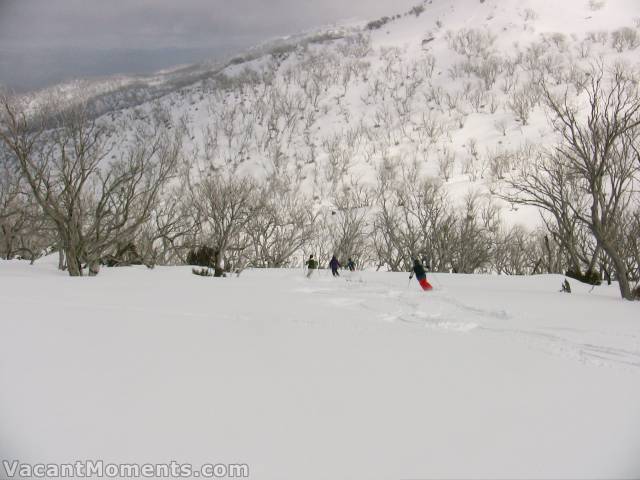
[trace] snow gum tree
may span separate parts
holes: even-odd
[[[49,226],[40,209],[29,193],[19,167],[4,146],[0,142],[0,257],[7,259],[12,259],[19,255],[30,258],[33,262],[41,253],[44,249],[53,243]]]
[[[554,116],[554,125],[561,135],[562,140],[556,151],[579,179],[580,186],[588,196],[588,205],[585,210],[574,208],[575,215],[588,226],[596,239],[613,264],[622,298],[632,299],[627,263],[621,245],[623,218],[629,214],[628,208],[632,198],[633,185],[638,169],[637,160],[640,144],[640,96],[637,79],[624,69],[617,66],[610,74],[601,67],[592,70],[580,94],[586,96],[588,109],[583,118],[570,103],[566,95],[559,99],[545,89],[547,103]]]
[[[202,175],[200,179],[191,189],[191,199],[203,241],[215,251],[215,263],[214,267],[216,276],[221,276],[224,268],[224,258],[231,253],[236,257],[250,247],[251,241],[247,231],[247,226],[262,207],[257,194],[258,187],[255,181],[248,177],[237,176],[223,170]]]
[[[119,155],[115,155],[115,144],[111,139],[112,132],[92,118],[84,105],[69,107],[54,103],[29,110],[26,105],[5,95],[0,98],[0,139],[19,165],[30,192],[48,220],[54,225],[69,274],[73,276],[83,276],[83,262],[88,266],[90,276],[99,273],[101,256],[124,240],[132,238],[139,227],[147,221],[163,186],[173,174],[181,148],[181,138],[179,132],[171,136],[160,128],[150,132],[139,132],[132,145],[124,148]]]
[[[344,184],[333,197],[331,220],[329,226],[333,246],[332,251],[340,260],[346,262],[347,258],[353,258],[359,266],[370,259],[370,245],[369,238],[371,237],[369,221],[372,199],[372,194],[355,180],[348,184]]]
[[[509,181],[514,201],[538,206],[551,213],[555,219],[559,240],[569,253],[571,264],[578,268],[580,261],[577,245],[585,242],[579,238],[583,228],[590,233],[597,243],[588,268],[592,270],[601,251],[611,263],[623,298],[632,299],[628,256],[625,252],[625,226],[630,215],[637,178],[640,132],[640,93],[638,89],[638,80],[630,70],[619,65],[608,71],[603,64],[597,64],[583,75],[583,81],[577,85],[577,106],[568,88],[559,97],[546,82],[542,82],[543,98],[550,113],[552,124],[560,139],[556,147],[536,162],[537,169],[525,172],[516,179]]]
[[[252,265],[259,267],[280,268],[291,265],[294,254],[302,249],[306,244],[310,243],[314,235],[314,225],[316,217],[311,210],[309,200],[301,193],[299,184],[294,179],[287,177],[272,175],[256,190],[261,201],[260,211],[252,215],[247,225],[247,231],[252,243]]]

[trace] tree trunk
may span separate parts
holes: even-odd
[[[554,273],[554,265],[553,256],[551,251],[549,239],[547,235],[545,235],[544,240],[544,241],[548,256],[548,273],[550,274]]]
[[[93,277],[98,275],[100,271],[100,262],[95,260],[91,260],[93,261],[90,261],[88,266],[89,270],[89,276]]]
[[[83,275],[81,263],[75,250],[75,249],[67,247],[65,250],[65,256],[67,261],[67,265],[68,271],[70,276],[74,277]]]
[[[12,259],[11,248],[9,237],[6,227],[3,225],[0,227],[2,231],[2,237],[4,240],[4,246],[2,247],[4,252],[4,257],[2,257],[6,260],[10,260]]]
[[[222,277],[224,274],[223,265],[223,261],[224,249],[220,249],[216,252],[215,256],[214,275],[214,277]]]
[[[615,248],[612,248],[608,242],[600,242],[601,246],[612,262],[613,263],[622,298],[629,300],[633,300],[633,297],[630,286],[627,267]]]
[[[600,254],[601,249],[600,245],[597,245],[594,254],[589,265],[587,272],[595,271],[595,267]]]
[[[533,271],[533,275],[536,275],[538,273],[538,269],[543,260],[542,256],[537,262],[534,267]]]
[[[606,266],[603,264],[601,264],[601,269],[604,274],[607,281],[607,285],[611,285],[612,282],[610,273]]]
[[[66,270],[65,257],[64,248],[60,245],[59,244],[58,251],[58,269],[63,271]]]

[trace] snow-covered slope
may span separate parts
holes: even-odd
[[[0,458],[28,463],[72,463],[78,460],[101,459],[108,463],[247,463],[251,479],[272,480],[439,478],[637,478],[640,474],[640,330],[637,304],[617,300],[616,287],[589,288],[575,283],[573,295],[558,293],[561,276],[510,277],[436,274],[428,276],[436,289],[426,295],[403,274],[369,272],[335,280],[324,270],[308,281],[300,270],[248,270],[238,278],[202,279],[183,267],[107,269],[91,281],[68,277],[45,258],[32,267],[23,262],[0,262],[1,339],[0,362]]]
[[[383,164],[410,169],[408,175],[440,177],[456,200],[472,189],[489,198],[500,191],[502,178],[555,141],[542,105],[539,87],[540,73],[560,89],[581,80],[581,69],[601,60],[609,67],[621,61],[637,69],[637,48],[640,43],[640,3],[632,0],[575,0],[560,2],[549,0],[429,0],[411,10],[369,23],[351,24],[273,41],[217,66],[195,66],[136,82],[124,79],[112,85],[81,88],[98,112],[110,112],[104,117],[125,132],[152,121],[180,126],[188,135],[186,158],[202,168],[227,166],[235,171],[261,176],[274,172],[304,186],[317,203],[330,204],[336,192],[355,183],[373,185]],[[515,223],[536,224],[537,212],[504,204],[504,214]],[[72,98],[78,88],[67,91]]]
[[[96,279],[69,278],[47,257],[32,267],[20,262],[0,262],[0,384],[0,458],[41,463],[96,459],[114,462],[248,463],[254,479],[516,478],[637,478],[640,474],[640,331],[636,303],[618,301],[617,287],[587,287],[572,281],[573,295],[559,294],[561,276],[429,275],[436,290],[426,295],[405,274],[366,272],[335,280],[322,271],[309,281],[297,270],[247,270],[238,278],[199,278],[183,267],[104,269]],[[640,3],[634,0],[430,0],[411,12],[274,41],[219,65],[194,66],[140,79],[125,78],[63,86],[31,97],[35,105],[51,94],[87,101],[124,136],[156,121],[186,133],[185,160],[191,169],[215,167],[262,177],[272,172],[306,190],[317,205],[331,205],[337,192],[356,184],[375,185],[380,172],[408,177],[434,176],[443,181],[454,200],[475,189],[489,197],[500,190],[503,176],[555,141],[539,98],[535,75],[542,71],[560,89],[580,79],[580,69],[595,61],[637,63],[637,45],[612,32],[639,32]],[[503,206],[511,222],[535,223],[535,212]]]

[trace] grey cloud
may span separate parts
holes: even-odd
[[[145,50],[153,51],[156,58],[161,51],[169,50],[173,52],[159,68],[171,66],[170,62],[181,63],[192,62],[197,54],[205,53],[205,59],[233,49],[239,50],[271,37],[293,33],[349,18],[365,20],[405,11],[419,0],[136,0],[0,0],[0,83],[6,83],[8,74],[4,67],[11,58],[14,66],[10,74],[28,80],[30,66],[21,73],[20,63],[14,60],[25,56],[41,56],[46,53],[50,60],[59,54],[62,64],[56,64],[56,70],[65,71],[74,76],[105,74],[103,67],[99,72],[74,64],[70,51],[79,52],[77,58],[80,63],[83,55],[133,50],[142,58]],[[122,74],[132,70],[137,62],[129,59],[122,68]],[[35,62],[28,59],[21,63],[30,65]],[[119,73],[118,65],[113,65],[114,73]],[[184,52],[184,61],[180,61],[180,51]]]

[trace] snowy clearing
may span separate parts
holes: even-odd
[[[0,368],[0,449],[4,458],[30,462],[70,462],[79,459],[101,459],[111,462],[249,463],[250,478],[265,479],[574,478],[637,478],[640,474],[640,305],[618,300],[616,286],[593,289],[572,281],[573,295],[558,293],[562,276],[510,277],[436,274],[428,276],[437,290],[424,294],[406,274],[366,272],[335,280],[324,270],[308,281],[300,270],[251,270],[234,279],[196,278],[187,267],[105,269],[98,278],[68,278],[48,258],[31,267],[25,262],[0,262],[1,335]]]

